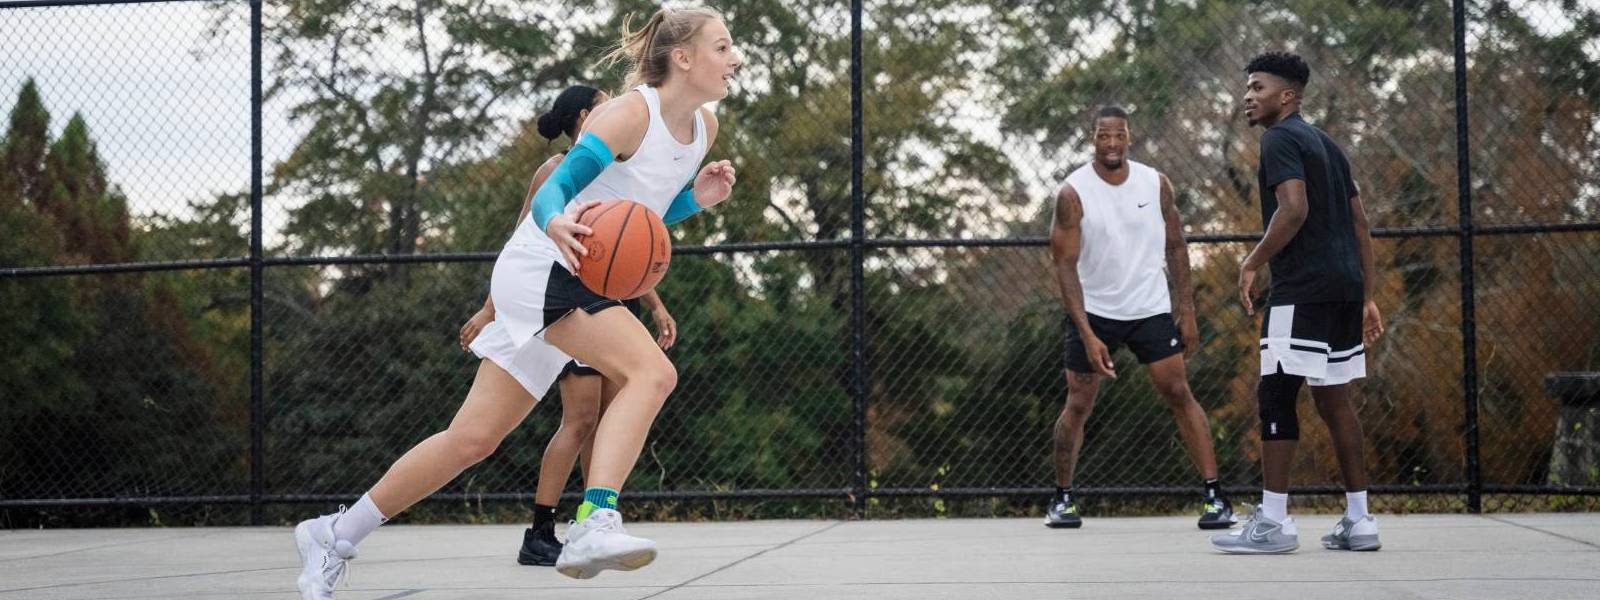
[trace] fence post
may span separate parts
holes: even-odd
[[[262,169],[263,155],[262,132],[262,0],[251,0],[250,5],[251,67],[251,103],[250,244],[250,371],[249,375],[250,401],[250,487],[251,525],[264,525],[263,503],[264,489],[264,437],[265,417],[263,403],[262,379],[264,367],[263,334],[264,264],[262,246]]]
[[[864,153],[862,95],[862,0],[851,0],[851,7],[851,231],[851,284],[852,306],[850,322],[851,344],[853,415],[853,431],[855,435],[854,475],[852,497],[853,510],[858,518],[865,518],[867,495],[869,491],[866,453],[868,382],[865,321],[866,304],[864,279],[865,219],[863,183]]]
[[[1470,147],[1468,117],[1466,22],[1465,0],[1453,0],[1455,91],[1456,119],[1459,253],[1461,289],[1461,330],[1463,349],[1463,395],[1466,451],[1467,503],[1469,512],[1476,514],[1482,511],[1482,481],[1479,458],[1478,395],[1474,293],[1473,214],[1471,192]]]

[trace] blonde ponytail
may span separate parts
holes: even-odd
[[[629,88],[642,84],[658,86],[664,82],[669,72],[671,51],[691,42],[705,23],[714,20],[721,20],[721,14],[710,8],[676,9],[663,8],[654,13],[639,30],[632,30],[633,14],[624,18],[622,41],[602,59],[602,66],[608,68],[618,63],[627,63],[630,67],[624,87]]]

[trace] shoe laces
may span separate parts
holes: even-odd
[[[1253,505],[1246,503],[1241,503],[1241,507],[1251,507],[1252,509],[1244,520],[1235,522],[1237,526],[1229,533],[1240,534],[1250,531],[1258,520],[1265,517],[1260,505]]]
[[[342,581],[348,587],[352,579],[352,571],[348,560],[355,557],[355,547],[347,543],[348,553],[340,552],[340,542],[335,534],[331,539],[331,544],[323,552],[322,561],[320,569],[329,588],[336,588]],[[335,523],[348,511],[347,506],[341,504],[334,518]],[[330,524],[330,533],[334,530]]]
[[[615,511],[607,511],[602,513],[597,512],[593,518],[597,518],[598,520],[593,529],[598,530],[602,530],[617,533],[626,533],[622,525],[620,514]]]
[[[352,580],[350,567],[348,559],[338,556],[334,550],[330,549],[324,552],[321,569],[324,579],[328,584],[328,588],[336,588],[342,583],[348,588]]]

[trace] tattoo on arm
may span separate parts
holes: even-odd
[[[1166,227],[1166,242],[1165,246],[1167,270],[1173,290],[1174,314],[1192,312],[1194,308],[1193,289],[1191,282],[1191,271],[1186,240],[1183,233],[1181,218],[1175,204],[1175,194],[1169,179],[1163,174],[1161,180],[1161,207]]]
[[[1082,288],[1077,269],[1077,263],[1081,246],[1081,231],[1079,227],[1082,217],[1082,207],[1078,193],[1068,185],[1058,193],[1051,234],[1051,248],[1054,261],[1054,272],[1064,304],[1080,332],[1091,332],[1084,303]]]

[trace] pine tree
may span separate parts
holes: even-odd
[[[62,258],[67,261],[99,264],[129,262],[135,257],[131,241],[126,198],[110,185],[95,143],[90,138],[88,126],[81,115],[74,114],[59,138],[49,147],[42,178],[47,210],[63,234],[64,250],[72,256]]]

